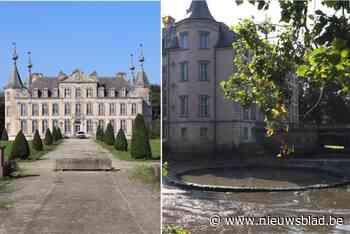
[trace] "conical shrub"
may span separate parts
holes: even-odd
[[[112,125],[110,124],[112,123],[108,123],[106,130],[103,137],[104,141],[107,145],[113,145],[115,140],[114,134],[114,130]]]
[[[96,139],[100,141],[104,141],[104,131],[102,126],[98,125],[98,127],[96,133]]]
[[[52,145],[53,143],[53,137],[49,128],[46,130],[44,141],[44,144],[47,145]]]
[[[1,139],[3,141],[8,141],[8,139],[9,141],[8,136],[6,128],[4,128],[2,132]]]
[[[20,130],[17,135],[13,143],[11,153],[10,159],[23,159],[21,160],[27,159],[30,155],[30,148],[28,142],[25,137],[22,131],[23,130]]]
[[[59,137],[57,128],[54,126],[53,129],[52,133],[53,141],[55,142],[59,140]]]
[[[138,114],[135,120],[134,126],[133,127],[131,145],[131,156],[136,159],[147,158],[145,159],[150,159],[152,156],[151,148],[150,146],[148,133],[143,116],[140,114]]]
[[[59,139],[63,139],[63,136],[60,128],[59,127],[57,128],[58,132]]]
[[[36,130],[34,134],[33,140],[32,141],[32,145],[33,149],[37,150],[38,151],[42,151],[43,149],[43,144],[40,136],[38,130]]]
[[[121,129],[119,129],[117,136],[115,140],[114,146],[116,150],[121,151],[127,151],[128,149],[128,143],[125,135],[123,130]]]

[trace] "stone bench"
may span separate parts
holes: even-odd
[[[107,158],[65,158],[61,159],[56,159],[55,164],[55,170],[62,171],[96,171],[101,170],[103,171],[112,170],[112,163],[111,159]]]

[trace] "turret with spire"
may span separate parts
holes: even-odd
[[[30,91],[32,84],[32,66],[33,68],[31,57],[31,53],[32,52],[28,51],[28,66],[27,64],[29,74],[28,81],[28,88]]]
[[[23,83],[20,77],[19,72],[17,66],[18,55],[17,52],[16,43],[13,43],[13,54],[12,58],[13,62],[13,70],[9,80],[8,83],[5,88],[8,89],[21,89],[25,88]]]
[[[130,63],[129,67],[131,74],[131,84],[134,84],[135,82],[135,70],[136,68],[134,64],[133,58],[133,54],[131,54],[130,57]]]
[[[135,83],[135,85],[141,87],[145,87],[149,86],[149,82],[146,74],[144,70],[144,65],[145,59],[143,51],[143,44],[140,44],[140,54],[139,59],[140,65],[140,69],[137,73]]]
[[[215,20],[210,11],[207,3],[206,0],[192,0],[190,7],[187,11],[187,18],[192,19],[204,19]]]

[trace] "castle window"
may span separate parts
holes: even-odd
[[[255,122],[256,118],[256,105],[252,105],[251,108],[251,120],[254,120]]]
[[[205,95],[200,95],[199,98],[199,116],[202,117],[208,117],[209,115],[209,96]]]
[[[27,132],[27,120],[20,120],[20,127],[24,134],[28,133]]]
[[[87,88],[87,97],[89,98],[93,97],[93,89],[91,88]]]
[[[51,113],[55,116],[58,116],[59,114],[59,104],[57,103],[53,103],[52,106],[52,112],[54,113]]]
[[[66,116],[71,114],[71,110],[70,103],[65,103],[64,108],[64,113]]]
[[[37,104],[32,104],[32,116],[39,116],[39,105]]]
[[[114,88],[110,88],[109,91],[109,97],[115,97],[115,89]]]
[[[121,103],[120,106],[120,114],[121,116],[125,116],[126,114],[126,104],[125,103]]]
[[[44,88],[43,90],[42,97],[47,98],[48,96],[48,88]]]
[[[48,120],[42,120],[42,133],[45,134],[47,129],[48,129]]]
[[[200,32],[200,43],[199,48],[204,49],[209,48],[209,37],[210,33],[208,32]]]
[[[179,44],[180,48],[184,49],[188,49],[188,32],[181,32],[180,35],[180,39]]]
[[[65,119],[64,122],[64,129],[66,134],[69,134],[71,131],[71,126],[70,119]]]
[[[183,62],[180,64],[181,76],[181,81],[188,81],[188,62]]]
[[[59,127],[58,120],[59,119],[53,119],[52,122],[52,127],[54,128],[55,127]]]
[[[109,115],[115,115],[116,112],[115,103],[110,103],[109,106],[109,111],[110,109]]]
[[[122,121],[121,119],[120,125],[122,130],[126,133],[127,133],[126,122],[126,121],[124,118]]]
[[[99,103],[98,106],[98,115],[101,116],[105,115],[104,104],[103,103]]]
[[[168,134],[168,129],[169,128],[165,127],[163,129],[163,137],[166,138],[167,138]]]
[[[75,94],[76,98],[80,98],[81,96],[81,89],[80,88],[76,88],[75,90]]]
[[[64,96],[65,98],[69,98],[71,94],[71,92],[70,88],[64,88]]]
[[[104,88],[102,87],[101,86],[98,90],[98,93],[99,97],[104,97],[105,96],[104,92]]]
[[[27,116],[27,105],[23,103],[19,104],[20,106],[20,116],[24,117]]]
[[[121,90],[121,95],[122,97],[126,97],[127,95],[127,90],[124,86]]]
[[[99,120],[98,125],[98,126],[104,130],[105,126],[105,121],[103,120]]]
[[[38,130],[38,121],[36,120],[32,120],[32,133],[35,133],[36,130]]]
[[[92,133],[93,131],[93,126],[92,121],[93,120],[89,119],[87,121],[87,131],[88,133]]]
[[[8,106],[6,106],[6,116],[10,116],[10,107]]]
[[[34,98],[38,98],[39,96],[39,92],[38,88],[34,88],[33,91],[33,96]]]
[[[181,96],[180,97],[180,116],[182,117],[186,117],[188,116],[189,108],[189,99],[188,95],[183,95]]]
[[[48,104],[44,103],[42,105],[42,116],[48,116]]]
[[[204,127],[201,127],[200,130],[200,136],[203,137],[207,137],[208,133],[208,128]]]
[[[52,97],[57,98],[58,96],[58,88],[54,88],[53,90]]]
[[[199,80],[202,81],[208,81],[208,68],[209,64],[206,62],[201,62],[199,65]]]
[[[244,127],[243,130],[243,140],[248,140],[249,138],[249,131],[248,127]]]
[[[82,115],[81,114],[81,104],[79,103],[75,105],[75,114],[78,116]]]
[[[87,103],[87,110],[86,108],[87,112],[88,117],[89,116],[93,115],[93,108],[92,103]]]
[[[131,107],[133,107],[131,109],[132,115],[136,115],[137,111],[137,104],[136,103],[132,103]]]
[[[181,137],[187,137],[187,128],[181,128]]]
[[[243,113],[243,120],[249,120],[249,108],[244,108]]]

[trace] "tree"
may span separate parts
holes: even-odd
[[[123,130],[121,129],[119,129],[117,136],[115,140],[114,146],[116,150],[121,151],[125,151],[125,153],[128,149],[128,143]]]
[[[103,127],[99,125],[98,125],[96,133],[96,140],[102,141],[104,140],[104,136]]]
[[[108,123],[103,138],[104,142],[108,145],[113,145],[114,143],[115,138],[114,135],[114,131],[113,127],[111,123]]]
[[[22,131],[23,130],[20,130],[17,135],[13,143],[11,153],[10,160],[17,159],[19,159],[18,158],[23,160],[28,159],[28,158],[30,155],[30,148],[27,140]]]
[[[149,139],[148,133],[143,116],[144,115],[138,114],[135,120],[135,121],[132,132],[131,149],[131,156],[136,159],[144,158],[149,159],[153,156],[152,155]]]
[[[54,125],[52,133],[53,141],[55,142],[59,140],[59,134],[57,129]]]
[[[8,139],[9,141],[8,136],[6,128],[4,128],[2,132],[1,139],[3,141],[8,141]]]
[[[324,91],[328,85],[336,83],[338,87],[336,94],[346,96],[350,95],[350,63],[349,59],[350,37],[350,27],[349,18],[344,12],[350,13],[349,3],[344,1],[322,1],[323,5],[335,11],[329,16],[320,9],[310,14],[308,1],[289,0],[279,2],[281,9],[281,25],[275,25],[268,21],[258,24],[249,19],[245,19],[233,28],[241,36],[232,44],[235,50],[234,64],[237,70],[228,81],[221,82],[221,86],[224,91],[225,97],[246,107],[256,103],[265,116],[266,132],[268,136],[278,135],[281,140],[281,151],[278,156],[288,155],[290,151],[285,140],[289,130],[288,118],[291,96],[295,87],[290,85],[293,74],[297,74],[299,78],[299,83],[303,89],[319,90],[319,97],[306,113],[315,110],[321,102]],[[259,10],[269,10],[270,1],[253,1],[248,2],[257,5]],[[269,40],[268,34],[274,31],[274,40]],[[343,10],[341,15],[335,14],[339,9]],[[237,4],[241,4],[243,0],[236,0]]]
[[[34,136],[32,141],[32,145],[33,149],[34,149],[38,151],[42,151],[43,149],[43,144],[40,136],[38,130],[35,130]]]
[[[63,136],[60,128],[58,126],[57,128],[59,139],[63,139]]]
[[[49,128],[46,130],[44,141],[45,145],[52,145],[53,143],[53,137]]]

